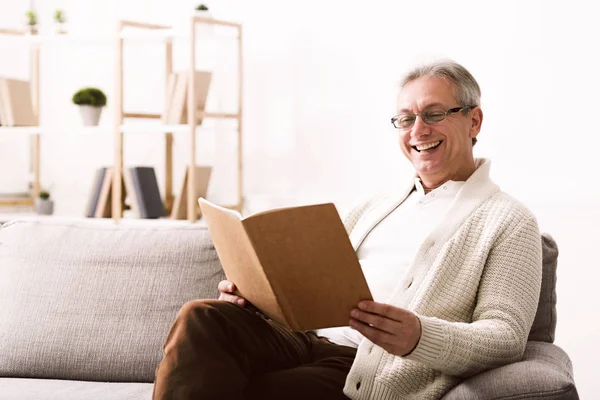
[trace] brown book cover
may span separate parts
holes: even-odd
[[[358,259],[334,204],[330,203],[270,210],[243,218],[238,212],[224,208],[200,198],[199,203],[227,279],[235,283],[240,294],[258,308],[267,316],[287,326],[292,330],[299,331],[348,325],[351,310],[362,300],[373,300]]]

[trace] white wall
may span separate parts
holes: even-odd
[[[472,0],[415,2],[305,1],[301,3],[231,0],[209,3],[215,16],[243,22],[245,38],[245,146],[247,211],[295,203],[333,200],[345,209],[355,198],[407,176],[411,168],[401,158],[389,119],[394,114],[396,85],[402,71],[416,61],[438,56],[452,57],[467,66],[479,81],[483,91],[484,126],[475,153],[493,159],[492,174],[501,187],[529,205],[537,213],[542,229],[557,238],[560,248],[557,343],[569,352],[582,398],[594,398],[595,363],[600,355],[597,288],[599,264],[591,251],[598,237],[594,230],[600,223],[600,188],[597,177],[598,118],[600,81],[596,39],[600,33],[592,1],[507,1],[492,3]],[[112,138],[75,135],[44,137],[42,176],[44,185],[51,185],[59,214],[83,213],[94,168],[112,160]],[[112,92],[112,51],[109,45],[92,47],[50,49],[44,57],[42,118],[48,123],[79,124],[78,116],[68,98],[79,85],[94,83]],[[53,8],[64,7],[73,29],[111,30],[118,18],[181,24],[195,2],[49,0],[37,3],[47,27]],[[137,109],[159,110],[163,60],[160,46],[129,46],[126,106]],[[235,132],[222,123],[207,126],[198,141],[203,160],[217,164],[217,174],[208,194],[217,201],[232,197],[234,170],[228,163],[236,154],[228,149]],[[0,138],[0,172],[0,185],[17,191],[27,166],[22,138]],[[126,139],[126,163],[154,163],[162,180],[162,138],[136,135]],[[22,74],[26,53],[4,42],[0,42],[0,74]],[[18,22],[27,6],[10,0],[0,0],[0,25]],[[213,50],[214,62],[224,84],[231,61],[225,53]],[[216,109],[229,106],[224,91],[216,88],[211,104]],[[186,139],[176,137],[176,155],[186,156]]]

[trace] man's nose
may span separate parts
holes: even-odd
[[[412,136],[417,138],[424,135],[429,135],[431,132],[431,127],[423,121],[422,117],[419,115],[417,115],[411,133]]]

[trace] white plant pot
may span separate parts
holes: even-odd
[[[102,107],[95,107],[87,105],[79,106],[81,115],[83,120],[83,124],[86,126],[97,126],[99,122],[101,115],[102,111]]]
[[[61,24],[57,23],[55,23],[55,28],[56,34],[67,34],[67,27],[65,23]]]
[[[195,15],[199,17],[208,18],[212,19],[213,18],[211,13],[210,10],[203,11],[199,10],[195,10]]]
[[[207,36],[212,34],[213,32],[214,25],[210,24],[202,23],[198,23],[196,26],[196,33],[200,35],[201,36]],[[210,19],[214,19],[210,10],[204,11],[195,10],[195,16],[198,17],[206,18]]]
[[[38,198],[35,201],[35,203],[34,208],[36,213],[40,215],[51,215],[53,214],[54,204],[53,200],[45,200]]]

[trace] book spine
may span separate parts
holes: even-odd
[[[135,196],[137,200],[138,207],[140,218],[148,218],[148,213],[146,205],[145,198],[142,188],[140,177],[140,167],[132,167],[129,168],[135,192]]]
[[[96,209],[98,205],[106,171],[106,167],[102,167],[97,170],[95,176],[93,183],[90,199],[88,203],[86,218],[93,218],[95,215]]]

